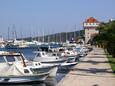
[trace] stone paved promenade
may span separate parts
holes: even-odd
[[[105,54],[103,49],[101,48],[96,48],[94,47],[93,51],[89,52],[87,56],[81,61],[83,62],[81,62],[73,68],[74,69],[70,71],[65,77],[65,78],[58,83],[57,86],[115,86],[115,75],[112,74],[112,71]]]

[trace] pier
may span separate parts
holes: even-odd
[[[103,49],[101,48],[99,48],[93,47],[93,50],[90,52],[88,54],[80,63],[73,67],[71,71],[56,85],[59,86],[115,86],[115,76],[112,72],[112,70],[108,62],[108,60]]]

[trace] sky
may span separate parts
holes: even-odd
[[[50,34],[61,32],[65,32],[76,31],[83,29],[83,23],[87,18],[92,17],[96,18],[99,21],[107,22],[110,18],[115,19],[115,0],[0,0],[0,35],[2,35],[6,40],[8,37],[8,27],[9,29],[9,34],[10,32],[9,38],[12,38],[12,32],[16,31],[18,39],[19,38],[30,37],[31,35],[31,37]]]

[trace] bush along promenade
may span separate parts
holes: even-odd
[[[114,73],[115,73],[115,21],[111,21],[107,23],[101,23],[99,27],[97,29],[99,30],[99,34],[97,35],[93,38],[93,42],[96,42],[94,43],[100,47],[104,48],[108,58],[109,62]]]
[[[115,74],[115,57],[114,57],[111,55],[107,54],[108,59],[112,69],[114,74]]]

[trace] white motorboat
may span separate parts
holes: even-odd
[[[37,68],[37,66],[33,67],[35,66],[30,66],[32,65],[29,66],[24,59],[23,55],[19,53],[12,53],[4,51],[0,51],[0,83],[23,83],[37,81],[44,81],[47,77],[49,73],[50,72],[40,71],[42,70],[37,71],[39,70],[35,71],[35,69],[34,71],[35,67]]]
[[[62,67],[70,67],[75,65],[79,62],[73,62],[71,63],[63,63],[59,66]]]
[[[39,62],[35,61],[37,62],[33,61],[34,65],[30,66],[32,67],[35,72],[36,70],[36,72],[41,70],[42,71],[47,71],[45,72],[49,71],[49,73],[48,77],[55,77],[58,69],[58,66],[53,64],[46,64]]]
[[[59,72],[63,72],[63,70],[69,70],[73,68],[78,62],[71,62],[69,63],[65,62],[67,63],[62,63],[58,68],[58,72],[61,73]]]
[[[78,56],[82,57],[86,56],[88,51],[89,51],[88,48],[81,46],[77,46],[75,50],[76,50],[76,52],[80,55]]]
[[[60,58],[59,56],[53,56],[49,55],[44,51],[40,51],[36,52],[37,54],[33,60],[36,61],[38,61],[42,63],[48,63],[46,64],[50,63],[53,64],[58,65],[66,61],[68,59],[64,58]]]
[[[26,65],[29,65],[27,66],[31,68],[35,71],[33,72],[40,72],[38,71],[43,72],[49,72],[49,75],[47,76],[51,77],[55,77],[57,72],[58,67],[56,66],[58,65],[52,64],[45,64],[38,61],[30,61],[25,58],[23,54],[21,54],[23,57],[26,63]]]
[[[67,58],[69,62],[73,62],[77,59],[78,55],[78,53],[71,47],[67,48],[67,46],[63,52],[61,52],[60,56],[62,57],[66,57]]]

